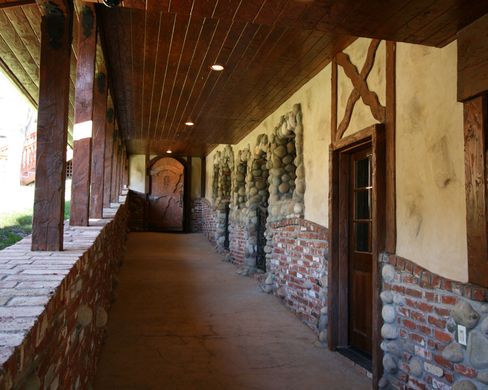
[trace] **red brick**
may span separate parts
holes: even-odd
[[[432,316],[428,316],[428,323],[433,325],[441,329],[445,329],[446,325],[446,320],[440,319]]]
[[[411,313],[411,318],[416,321],[419,322],[425,322],[425,318],[423,314],[419,312],[413,311]]]
[[[445,295],[441,297],[441,301],[443,304],[450,305],[454,305],[457,303],[458,299],[459,298],[449,295]]]
[[[433,356],[433,360],[439,365],[450,370],[454,369],[453,368],[453,363],[445,359],[440,355],[434,354]]]
[[[448,343],[452,341],[452,337],[453,338],[451,334],[444,332],[438,329],[435,329],[434,332],[434,337],[439,341],[444,343]]]
[[[405,290],[405,294],[413,297],[420,298],[422,297],[422,292],[419,290],[412,289],[410,288],[406,288]]]
[[[459,364],[454,364],[454,371],[464,376],[474,378],[477,376],[477,372],[474,368],[463,366],[465,365]]]
[[[408,319],[405,319],[402,321],[404,326],[409,329],[413,330],[417,328],[417,325],[412,321]]]
[[[410,339],[414,342],[418,344],[425,345],[425,338],[422,336],[415,333],[411,333],[410,335]]]

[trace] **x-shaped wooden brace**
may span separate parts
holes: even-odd
[[[348,99],[344,116],[338,128],[336,135],[336,140],[340,140],[347,129],[349,125],[355,104],[360,97],[365,104],[370,107],[373,117],[381,123],[385,123],[386,112],[386,108],[380,104],[378,96],[374,91],[370,91],[367,83],[367,79],[374,64],[376,52],[381,40],[373,39],[370,44],[365,62],[360,73],[352,62],[347,54],[341,52],[336,55],[336,61],[342,68],[351,81],[354,87]]]

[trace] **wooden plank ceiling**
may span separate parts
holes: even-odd
[[[438,46],[442,46],[453,40],[460,29],[488,12],[488,0],[406,0],[402,1],[364,0],[124,0],[119,8],[98,7],[101,31],[120,128],[128,143],[130,151],[136,153],[157,153],[169,149],[181,154],[204,155],[217,143],[235,143],[241,139],[295,91],[324,67],[337,52],[352,42],[354,35]],[[36,4],[11,7],[12,0],[0,0],[0,64],[33,102],[37,102],[39,64],[40,14]],[[71,80],[74,89],[76,52],[74,44]],[[225,70],[219,73],[210,70],[210,64],[224,64]],[[73,121],[73,91],[71,91],[70,127]],[[188,119],[196,123],[192,128],[183,125]]]
[[[488,11],[488,1],[477,2],[454,0],[434,1],[416,0],[387,2],[380,0],[311,1],[299,0],[164,0],[125,0],[119,8],[100,7],[103,30],[121,128],[131,151],[157,153],[170,149],[178,153],[195,155],[204,154],[215,144],[238,142],[287,98],[328,63],[334,54],[352,41],[351,36],[363,36],[442,46],[453,40],[457,31]],[[211,71],[210,66],[215,63],[223,64],[226,69],[220,73]],[[188,120],[195,122],[193,128],[183,125]]]

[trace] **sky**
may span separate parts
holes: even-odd
[[[0,136],[6,136],[10,135],[12,131],[16,132],[24,128],[30,111],[35,114],[35,110],[28,101],[11,81],[7,77],[0,69]]]

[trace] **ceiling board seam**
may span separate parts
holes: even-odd
[[[160,36],[162,20],[162,12],[160,12],[159,18],[159,22],[157,40],[155,57],[153,75],[152,85],[152,89],[150,103],[150,109],[147,128],[147,135],[149,139],[151,121],[152,117],[153,103],[155,84],[157,65],[158,61],[159,49]]]

